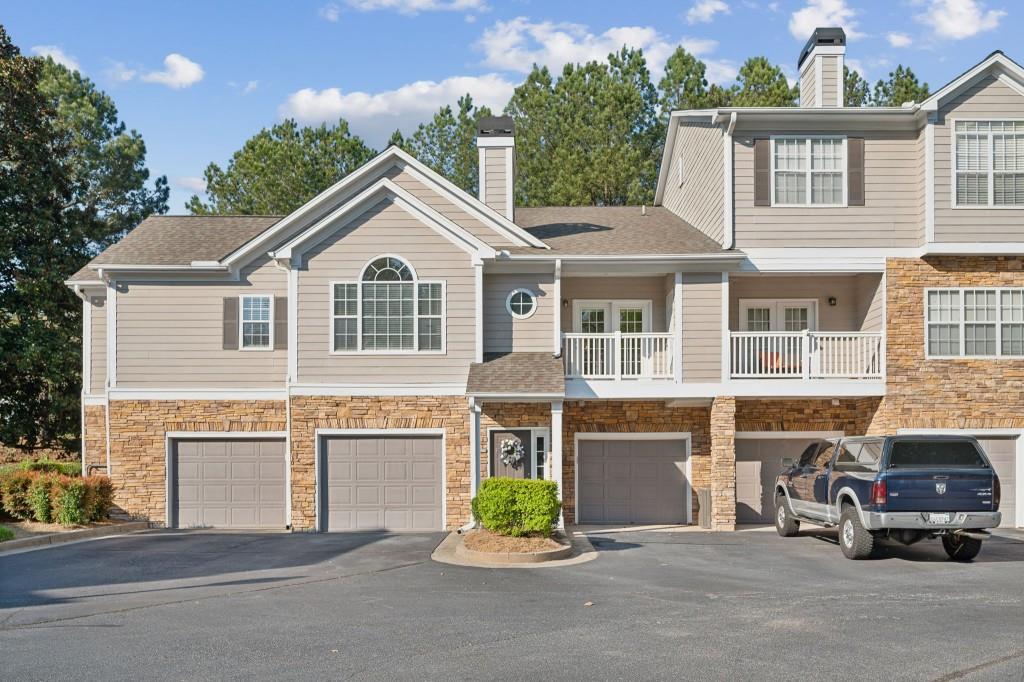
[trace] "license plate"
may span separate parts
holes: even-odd
[[[932,524],[949,524],[951,521],[951,514],[947,513],[928,513],[928,522]]]

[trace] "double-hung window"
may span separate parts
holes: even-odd
[[[966,288],[962,289],[930,289],[925,292],[926,322],[926,348],[929,357],[1024,357],[1024,289],[1010,288]]]
[[[1024,207],[1024,121],[954,121],[954,205],[958,207]]]
[[[774,206],[844,206],[846,202],[846,138],[837,136],[801,137],[782,136],[772,138],[772,202]]]
[[[375,259],[365,267],[358,282],[331,282],[332,335],[331,348],[335,353],[358,352],[414,352],[443,350],[444,283],[417,280],[414,271],[401,259],[389,255]]]
[[[272,348],[272,297],[267,295],[242,295],[241,300],[241,324],[239,329],[240,339],[239,347],[244,350],[267,350]]]

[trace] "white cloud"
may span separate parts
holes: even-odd
[[[600,34],[591,33],[586,25],[572,23],[532,22],[525,16],[505,21],[499,21],[485,31],[476,46],[484,52],[484,64],[505,71],[528,73],[535,63],[557,72],[564,64],[606,60],[609,53],[618,51],[624,46],[642,49],[649,68],[656,77],[662,72],[665,62],[678,45],[703,58],[717,48],[718,42],[713,40],[684,38],[678,41],[671,40],[652,27],[640,26],[613,27]],[[737,71],[728,61],[705,60],[710,77],[714,80],[731,70],[733,77]]]
[[[174,186],[179,188],[198,193],[206,192],[207,186],[206,182],[202,177],[188,176],[178,177],[173,179]]]
[[[318,10],[318,15],[325,20],[332,23],[335,23],[339,20],[341,12],[341,8],[335,3],[332,2],[325,5]]]
[[[387,10],[409,15],[414,15],[421,12],[440,11],[484,11],[489,8],[483,0],[346,0],[348,5],[360,11],[368,11]]]
[[[173,89],[179,89],[191,86],[203,79],[204,71],[199,64],[178,53],[171,53],[164,58],[165,71],[152,71],[141,75],[142,81],[162,84]]]
[[[856,11],[847,6],[845,0],[807,0],[806,6],[792,14],[789,24],[789,30],[796,39],[804,41],[810,37],[816,27],[839,27],[843,28],[848,38],[857,38],[865,35],[857,30]]]
[[[894,32],[887,33],[887,40],[892,47],[899,48],[907,47],[912,44],[912,40],[910,36],[904,33]]]
[[[730,14],[731,12],[728,4],[722,0],[698,0],[687,12],[686,17],[689,24],[702,23],[707,23],[712,21],[716,13]]]
[[[259,80],[251,80],[246,83],[243,89],[243,94],[248,94],[254,91],[258,88],[259,84]]]
[[[931,27],[939,38],[955,40],[965,39],[998,27],[1001,19],[1007,14],[1002,10],[987,10],[982,2],[975,0],[934,0],[925,12],[917,15],[919,21]]]
[[[122,62],[117,61],[113,61],[108,68],[104,70],[104,74],[107,79],[116,83],[121,83],[131,81],[137,74],[137,70],[130,68]]]
[[[80,65],[76,58],[67,54],[63,49],[55,45],[38,45],[30,48],[31,52],[36,55],[43,57],[48,57],[58,64],[62,65],[72,71],[80,71]]]
[[[858,73],[863,79],[867,80],[867,72],[862,62],[856,59],[850,59],[848,58],[844,60],[844,65],[849,68],[850,71]]]
[[[487,74],[480,76],[458,76],[439,81],[419,81],[404,85],[396,89],[375,93],[357,91],[345,93],[339,88],[316,89],[306,88],[292,93],[279,108],[281,118],[293,118],[304,124],[334,123],[339,117],[347,119],[354,133],[363,137],[373,146],[381,147],[396,128],[409,133],[419,123],[426,120],[442,106],[453,105],[463,94],[470,93],[477,106],[487,106],[499,112],[511,97],[516,84],[497,74]]]

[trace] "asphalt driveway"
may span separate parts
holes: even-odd
[[[353,678],[539,679],[584,678],[762,680],[770,677],[1024,680],[1024,535],[993,538],[973,565],[950,563],[935,542],[887,549],[878,561],[846,561],[828,531],[785,540],[771,532],[711,533],[612,533],[594,539],[600,555],[595,561],[565,568],[488,570],[437,564],[428,558],[442,535],[305,535],[153,532],[0,557],[0,679],[152,679]]]

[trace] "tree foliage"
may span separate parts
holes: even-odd
[[[798,85],[790,86],[781,68],[762,56],[749,58],[740,69],[737,78],[737,84],[733,86],[730,104],[737,107],[791,107],[796,106],[799,93]]]
[[[850,69],[844,65],[844,106],[849,107],[861,107],[870,104],[870,87],[866,80],[864,80],[858,72]]]
[[[902,65],[898,65],[895,71],[891,72],[886,80],[879,79],[873,89],[872,102],[873,106],[891,106],[898,107],[907,102],[921,102],[929,96],[929,88],[927,83],[919,83],[918,79],[911,69]]]
[[[341,119],[335,126],[300,127],[294,120],[288,119],[249,138],[233,156],[225,169],[211,162],[204,171],[208,202],[193,194],[186,207],[195,214],[283,215],[289,213],[372,158],[376,153],[359,138],[351,134],[347,122]]]

